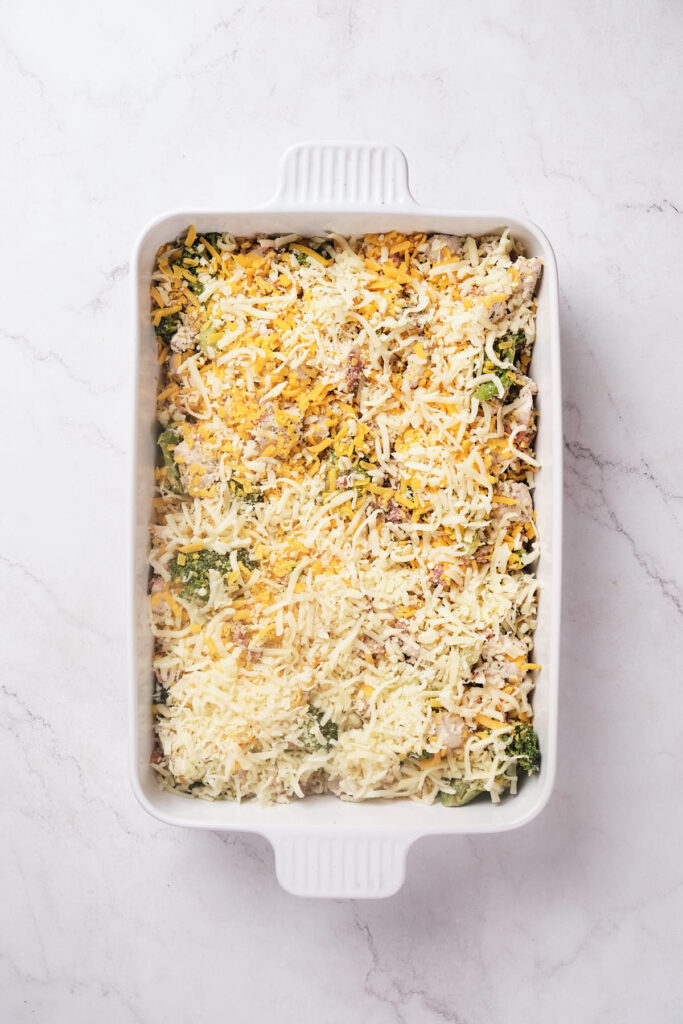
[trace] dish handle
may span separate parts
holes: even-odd
[[[407,160],[402,150],[392,144],[363,142],[297,143],[286,150],[281,159],[278,191],[269,205],[280,208],[303,208],[309,210],[316,207],[351,209],[404,208],[417,206],[409,190]]]
[[[378,898],[392,895],[400,889],[405,879],[407,850],[417,836],[394,833],[323,833],[317,831],[309,832],[268,835],[274,849],[278,882],[286,891],[299,896],[337,898]]]

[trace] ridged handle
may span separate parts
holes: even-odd
[[[330,143],[298,143],[284,152],[281,162],[279,188],[272,205],[309,208],[319,206],[346,209],[363,209],[381,207],[403,207],[415,204],[409,189],[407,160],[403,152],[397,146],[381,143]]]
[[[278,881],[286,891],[299,896],[336,898],[378,898],[392,895],[400,889],[405,878],[406,857],[408,848],[414,837],[402,835],[341,835],[313,833],[269,836],[274,848]]]

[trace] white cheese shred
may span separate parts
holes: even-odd
[[[154,643],[156,745],[151,758],[163,785],[196,797],[273,802],[329,791],[346,800],[399,798],[459,804],[484,791],[496,802],[506,791],[516,792],[518,772],[528,768],[514,739],[531,725],[537,585],[533,569],[539,548],[532,501],[536,387],[527,375],[535,337],[535,290],[542,266],[506,233],[476,238],[391,232],[352,238],[337,235],[243,239],[226,234],[197,235],[192,226],[182,238],[160,248],[153,277],[152,318],[159,338],[161,453],[151,533],[150,617]]]

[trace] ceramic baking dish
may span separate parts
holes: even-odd
[[[419,207],[410,194],[405,156],[394,146],[367,143],[295,145],[283,156],[278,193],[267,205],[254,211],[190,210],[170,213],[154,221],[140,236],[133,256],[134,326],[137,353],[133,381],[136,411],[134,442],[132,549],[131,716],[132,783],[139,802],[156,818],[175,825],[205,829],[261,833],[274,847],[277,876],[284,889],[299,895],[334,897],[378,897],[393,894],[404,882],[407,848],[420,836],[442,834],[457,836],[505,831],[526,824],[546,805],[554,782],[556,754],[560,598],[562,437],[557,272],[553,252],[544,234],[530,222],[505,213],[477,213]],[[203,231],[229,231],[237,235],[301,233],[304,237],[332,229],[344,235],[393,230],[481,235],[508,226],[530,254],[543,258],[544,270],[538,296],[537,336],[531,372],[538,385],[539,430],[536,450],[543,468],[538,472],[535,499],[542,552],[538,568],[541,587],[534,659],[543,665],[534,699],[535,719],[543,756],[540,774],[524,780],[516,797],[505,798],[497,805],[481,800],[461,808],[422,805],[411,801],[348,803],[331,796],[313,797],[283,805],[263,807],[254,803],[208,802],[162,791],[148,762],[153,744],[151,641],[146,610],[148,533],[156,452],[155,397],[158,370],[149,299],[150,278],[157,248],[183,231],[191,223]]]

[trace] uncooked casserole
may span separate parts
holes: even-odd
[[[405,797],[459,807],[485,792],[496,802],[540,762],[531,702],[536,670],[532,653],[536,618],[538,545],[533,500],[536,384],[527,376],[535,335],[535,291],[542,268],[538,258],[526,258],[508,231],[476,238],[423,233],[236,238],[228,233],[199,235],[193,229],[160,248],[152,279],[152,318],[158,337],[160,373],[158,404],[160,461],[151,534],[150,615],[154,639],[156,745],[151,758],[163,786],[199,797],[274,802],[328,791],[346,800]]]

